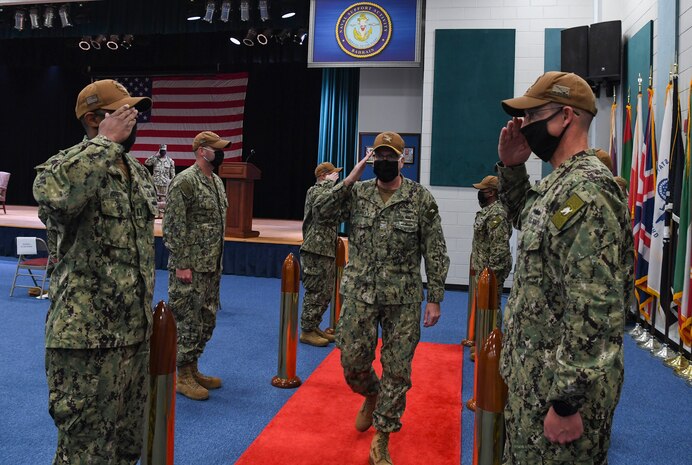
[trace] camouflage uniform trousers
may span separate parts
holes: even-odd
[[[305,290],[301,318],[301,327],[303,331],[308,332],[317,329],[321,324],[323,315],[332,299],[335,285],[335,258],[316,254],[308,252],[302,251],[300,255],[303,274],[303,286]]]
[[[337,325],[337,345],[341,351],[341,361],[346,381],[353,391],[364,396],[378,394],[377,404],[373,416],[373,423],[376,430],[384,432],[395,432],[401,429],[401,417],[406,407],[406,394],[411,386],[411,364],[415,349],[420,339],[421,302],[394,305],[368,304],[347,298],[343,302],[342,314]],[[378,378],[372,366],[378,339],[378,324],[382,327],[381,361],[383,370],[381,379]]]
[[[98,349],[46,349],[45,360],[49,392],[49,411],[58,429],[57,450],[53,461],[53,465],[111,464],[115,465],[136,464],[140,457],[142,448],[144,411],[147,395],[146,382],[149,364],[149,341],[130,346]]]
[[[220,303],[220,271],[206,272],[192,271],[192,284],[183,283],[176,278],[174,270],[169,270],[169,302],[177,323],[177,366],[182,366],[197,361],[202,354],[207,343],[211,338],[216,325],[216,316]]]

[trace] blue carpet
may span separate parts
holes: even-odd
[[[222,309],[219,313],[216,331],[200,363],[202,370],[224,377],[225,387],[212,393],[207,402],[193,402],[181,396],[176,399],[176,463],[184,465],[232,464],[295,391],[276,389],[269,384],[276,373],[280,280],[272,278],[258,278],[224,275],[222,279]],[[57,434],[47,410],[47,391],[44,371],[43,328],[48,302],[28,297],[21,288],[12,299],[8,297],[16,260],[0,257],[0,374],[0,464],[50,464]],[[680,465],[690,463],[683,459],[690,441],[690,419],[692,415],[692,390],[660,363],[638,348],[626,337],[626,381],[616,414],[610,458],[610,465]],[[467,293],[463,292],[448,292],[442,308],[443,314],[438,326],[422,329],[422,341],[457,344],[465,334]],[[305,380],[332,349],[299,345],[297,374]],[[473,435],[473,415],[465,409],[462,416],[462,464],[470,464]],[[463,401],[472,394],[473,363],[464,363]],[[167,274],[157,270],[156,300],[166,298]],[[317,405],[314,411],[305,414],[323,414]]]

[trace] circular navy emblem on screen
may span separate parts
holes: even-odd
[[[345,9],[339,17],[336,26],[336,39],[341,49],[347,54],[355,58],[367,58],[377,55],[385,49],[392,37],[392,25],[391,20],[387,12],[377,4],[368,2],[358,2]]]

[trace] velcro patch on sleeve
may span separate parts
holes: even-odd
[[[575,193],[561,206],[559,210],[552,215],[551,220],[557,229],[561,230],[568,221],[572,217],[585,205],[585,201],[577,194]]]
[[[438,207],[436,204],[432,204],[427,210],[425,213],[425,217],[428,221],[432,221],[438,214]]]
[[[182,191],[184,196],[187,198],[191,198],[194,194],[194,190],[190,183],[186,181],[182,181],[180,184],[180,187]]]
[[[490,219],[488,223],[490,228],[491,229],[495,229],[498,225],[502,223],[502,219],[503,220],[501,216],[497,215]]]

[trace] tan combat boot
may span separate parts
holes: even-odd
[[[198,360],[193,363],[192,373],[195,380],[199,385],[208,390],[220,388],[222,386],[222,382],[221,378],[205,375],[198,371]]]
[[[318,328],[315,331],[319,336],[327,340],[329,341],[327,342],[333,343],[335,340],[335,335],[330,333],[325,332]]]
[[[208,390],[198,384],[193,375],[193,364],[191,363],[178,367],[178,374],[176,386],[176,391],[193,400],[206,400],[209,396]]]
[[[366,396],[364,401],[356,417],[355,425],[356,429],[360,432],[364,432],[369,429],[373,422],[373,413],[376,405],[377,399],[377,395],[373,395],[369,396]]]
[[[317,331],[313,330],[308,332],[302,331],[299,339],[301,343],[319,347],[323,347],[328,345],[329,341],[318,334]]]
[[[388,449],[389,433],[377,431],[377,432],[372,441],[370,449],[369,460],[370,465],[393,465]]]

